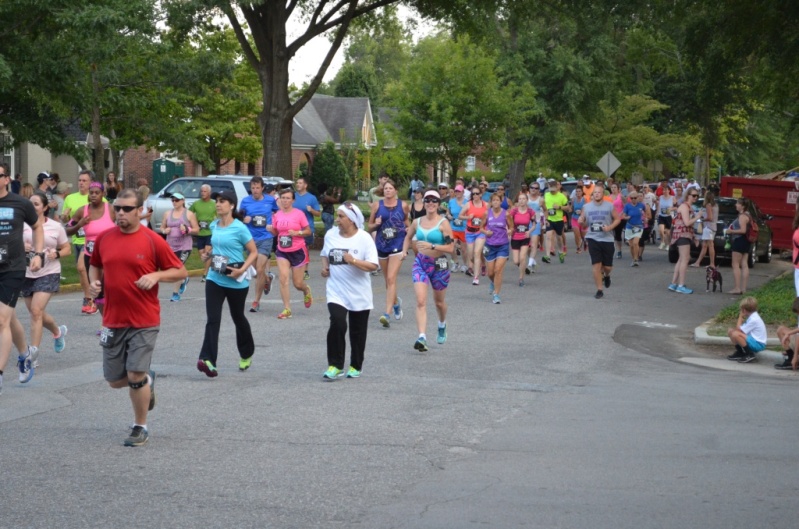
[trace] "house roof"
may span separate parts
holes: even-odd
[[[363,133],[363,128],[366,121],[370,127],[373,127],[370,102],[368,98],[342,98],[316,94],[311,99],[299,112],[295,117],[292,133],[292,146],[315,146],[330,141],[337,143],[360,143],[364,142]],[[370,136],[374,137],[373,130]]]

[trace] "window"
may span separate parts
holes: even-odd
[[[466,158],[465,169],[467,172],[471,171],[475,171],[476,167],[476,157],[472,156],[469,156]]]

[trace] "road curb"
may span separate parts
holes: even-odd
[[[727,337],[711,336],[707,333],[708,328],[715,322],[714,319],[711,319],[696,327],[694,331],[694,342],[699,345],[730,346],[730,341]],[[759,357],[776,363],[784,361],[784,356],[779,352],[766,349],[758,353]],[[767,341],[767,347],[779,347],[779,343],[778,339],[774,337],[770,337]]]

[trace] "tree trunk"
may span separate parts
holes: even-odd
[[[94,171],[96,180],[100,182],[104,182],[105,172],[105,163],[104,150],[102,145],[102,141],[100,123],[101,119],[99,103],[100,93],[101,90],[96,77],[96,70],[93,66],[91,74],[93,98],[92,98],[91,121],[92,145],[93,153],[92,170]]]
[[[515,196],[520,191],[522,182],[523,184],[527,160],[527,155],[523,155],[518,159],[510,162],[508,172],[510,180],[510,186],[511,196]]]

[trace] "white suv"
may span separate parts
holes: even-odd
[[[241,203],[242,199],[250,194],[250,186],[251,176],[225,175],[210,175],[206,177],[184,177],[173,180],[157,193],[149,196],[144,206],[152,207],[153,211],[151,222],[154,230],[159,230],[164,213],[172,209],[171,197],[173,193],[180,193],[184,195],[187,209],[195,201],[200,198],[200,189],[202,185],[207,184],[211,186],[212,193],[231,190],[235,193],[237,200],[237,208]],[[293,182],[279,177],[263,177],[265,185],[273,185],[277,188],[289,187],[293,186]]]

